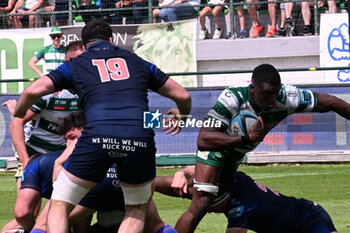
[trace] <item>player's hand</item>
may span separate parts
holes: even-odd
[[[187,189],[188,185],[187,179],[183,171],[179,171],[175,173],[173,179],[171,186],[175,193],[177,193],[180,197],[184,198],[187,193],[188,193]]]
[[[185,117],[180,115],[180,113],[178,109],[176,108],[171,108],[167,113],[168,117],[169,115],[170,117],[164,121],[165,125],[162,130],[167,132],[165,133],[169,134],[171,133],[172,137],[173,136],[179,133],[180,133],[181,130],[180,123],[178,122],[185,121]]]
[[[14,116],[15,108],[17,104],[17,100],[13,99],[11,99],[6,101],[1,105],[5,107],[6,105],[11,115]]]
[[[250,129],[249,134],[249,138],[252,143],[254,143],[262,141],[266,134],[266,131],[264,127],[264,123],[261,117],[259,116],[256,121]]]

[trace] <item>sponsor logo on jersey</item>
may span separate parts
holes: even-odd
[[[61,110],[61,111],[66,109],[66,107],[64,106],[54,106],[54,108],[52,109],[57,110]]]

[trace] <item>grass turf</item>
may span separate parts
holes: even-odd
[[[324,165],[318,164],[308,165],[289,165],[267,166],[242,166],[238,169],[264,184],[267,185],[283,194],[290,196],[294,196],[298,198],[302,197],[316,202],[324,207],[331,217],[339,233],[343,233],[350,232],[350,173],[350,164]],[[169,224],[174,225],[179,217],[189,205],[190,201],[175,198],[156,193],[154,199],[160,214],[164,221],[168,222]],[[226,226],[226,220],[223,214],[210,213],[206,215],[197,228],[196,232],[225,232]],[[168,169],[166,170],[158,170],[157,175],[171,175],[178,169]]]
[[[264,184],[286,195],[306,198],[314,201],[323,206],[329,213],[339,233],[343,233],[350,232],[350,171],[350,164],[306,164],[304,165],[289,165],[267,166],[242,166],[238,169],[244,172]],[[7,222],[13,218],[13,207],[15,202],[16,192],[16,185],[13,177],[13,173],[0,173],[0,226],[3,227]],[[174,226],[178,218],[190,204],[190,200],[169,197],[155,192],[154,199],[159,212],[164,221]],[[224,214],[217,214],[211,213],[206,215],[197,228],[196,232],[205,232],[209,233],[216,232],[225,232],[226,226],[226,220]],[[179,169],[158,169],[157,175],[162,176],[171,175]]]

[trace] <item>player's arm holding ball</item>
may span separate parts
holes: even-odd
[[[248,137],[236,136],[230,136],[229,134],[225,133],[230,125],[232,116],[226,116],[228,109],[232,109],[230,112],[234,115],[238,112],[240,107],[239,102],[233,94],[229,90],[225,90],[220,96],[217,103],[215,105],[209,112],[207,115],[207,119],[209,118],[213,118],[216,120],[221,121],[221,127],[202,127],[200,130],[197,141],[198,149],[201,151],[219,151],[228,149],[232,149],[232,147],[238,147],[253,143],[261,142],[266,134],[264,128],[264,124],[262,118],[258,117],[256,121],[250,128],[248,131]]]
[[[240,147],[250,143],[254,143],[262,141],[262,140],[266,134],[264,128],[263,120],[259,117],[251,128],[249,132],[249,140],[245,142],[246,138],[239,136],[231,136],[225,133],[225,132],[228,127],[222,125],[220,128],[216,127],[210,127],[206,128],[202,127],[200,130],[197,141],[198,149],[202,151],[219,151],[227,149],[231,149],[231,148],[236,146]]]

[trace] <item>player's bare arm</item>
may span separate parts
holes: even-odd
[[[25,144],[25,137],[23,128],[25,124],[33,119],[37,114],[32,111],[29,108],[24,118],[20,118],[14,117],[11,121],[9,127],[11,138],[22,165],[24,169],[29,161],[29,157]]]
[[[179,197],[178,193],[177,193],[172,189],[171,185],[173,178],[172,176],[169,176],[165,177],[156,177],[155,180],[155,191],[156,191],[163,194],[170,196]]]
[[[43,76],[34,82],[24,90],[20,96],[14,112],[14,117],[17,117],[22,118],[25,116],[27,109],[29,109],[35,102],[37,100],[41,97],[45,95],[49,94],[55,91],[54,85],[52,81],[46,76]]]
[[[318,102],[317,106],[314,111],[323,113],[324,112],[333,111],[345,118],[350,119],[350,104],[343,100],[335,96],[323,93],[317,93]]]
[[[198,149],[202,151],[218,151],[228,149],[232,149],[232,147],[245,145],[248,142],[243,142],[241,136],[231,136],[223,132],[227,129],[227,126],[222,125],[221,127],[206,127],[208,128],[202,127],[200,130],[197,141]],[[251,143],[260,142],[266,134],[264,131],[264,125],[260,116],[252,127],[249,133],[249,140]]]
[[[155,191],[159,192],[166,195],[187,198],[191,198],[189,197],[193,194],[192,193],[189,189],[192,184],[193,187],[193,182],[190,181],[193,179],[194,171],[194,167],[189,167],[178,171],[173,175],[175,176],[161,177],[156,177],[155,182]]]
[[[9,127],[10,134],[15,148],[23,167],[24,168],[25,168],[29,160],[29,156],[25,145],[25,139],[24,132],[23,128],[25,124],[33,119],[37,114],[32,111],[33,110],[28,109],[24,118],[20,118],[14,117],[11,121]],[[17,104],[17,100],[12,99],[3,103],[3,106],[7,106],[10,113],[13,115]]]
[[[187,195],[191,195],[192,197],[192,191],[194,190],[190,190],[191,187],[189,186],[193,185],[194,167],[188,167],[186,168],[176,172],[173,177],[172,184],[171,182],[171,187],[180,197],[185,198],[189,196]]]
[[[52,182],[54,182],[57,178],[60,171],[62,170],[63,166],[63,165],[67,160],[71,154],[75,147],[77,140],[78,139],[76,139],[71,142],[60,156],[55,160],[53,172],[52,178]]]

